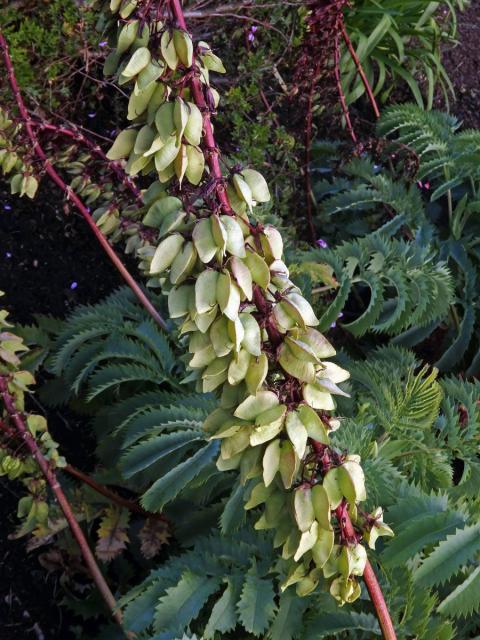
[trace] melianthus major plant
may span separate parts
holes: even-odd
[[[383,524],[381,507],[370,514],[363,513],[358,506],[366,497],[363,473],[358,455],[340,452],[331,445],[329,436],[341,423],[329,414],[335,407],[334,395],[345,394],[339,386],[350,374],[329,360],[336,351],[314,327],[319,323],[311,307],[291,280],[283,258],[282,237],[274,227],[256,222],[253,207],[271,198],[263,176],[251,168],[233,167],[224,179],[210,119],[218,103],[218,95],[209,82],[210,71],[224,72],[223,64],[206,43],[193,44],[178,2],[165,3],[112,2],[115,49],[106,61],[106,74],[117,74],[120,85],[133,84],[127,116],[133,125],[120,133],[108,155],[111,160],[127,159],[126,170],[131,175],[155,171],[158,177],[144,196],[148,209],[142,223],[159,231],[147,239],[132,225],[129,230],[129,242],[141,259],[141,268],[150,276],[149,285],[160,287],[168,297],[169,312],[188,342],[190,376],[202,392],[217,391],[221,405],[207,419],[203,428],[212,443],[221,439],[219,470],[239,469],[242,480],[257,479],[245,508],[265,507],[256,529],[276,529],[274,546],[282,547],[282,557],[291,560],[291,570],[284,586],[296,584],[298,595],[308,595],[321,581],[333,578],[329,590],[340,603],[354,601],[361,593],[356,578],[364,573],[367,557],[362,538],[374,547],[377,535],[391,535],[391,530]],[[215,455],[216,447],[209,446],[202,455]]]
[[[284,261],[282,237],[274,227],[254,221],[253,207],[270,199],[267,184],[256,170],[232,167],[228,181],[223,177],[210,119],[219,97],[209,85],[209,71],[223,71],[223,65],[204,42],[194,48],[178,2],[164,3],[111,2],[111,9],[120,16],[119,24],[114,20],[116,48],[107,60],[106,73],[117,73],[120,84],[136,82],[127,107],[132,126],[121,133],[107,156],[112,162],[128,157],[126,169],[130,176],[155,170],[158,178],[142,196],[147,210],[128,210],[121,215],[110,193],[106,203],[92,214],[101,230],[115,240],[127,235],[127,249],[140,256],[142,269],[150,276],[149,285],[160,287],[168,296],[170,315],[181,324],[179,333],[187,335],[191,375],[202,391],[220,391],[220,406],[203,425],[211,442],[200,454],[210,460],[219,448],[215,440],[221,440],[219,469],[240,469],[242,481],[257,479],[246,508],[265,504],[264,513],[255,527],[276,530],[275,542],[292,567],[284,586],[296,584],[299,595],[309,594],[319,582],[334,577],[329,590],[340,603],[353,602],[361,593],[355,577],[364,573],[373,600],[382,602],[377,584],[360,539],[365,538],[373,548],[377,535],[391,535],[378,508],[371,514],[362,513],[357,505],[365,499],[364,478],[358,455],[342,453],[331,445],[329,436],[340,424],[327,413],[336,407],[332,396],[345,394],[338,385],[348,378],[348,373],[326,359],[336,354],[326,339],[312,327],[319,324],[312,308],[290,280]],[[47,171],[91,223],[88,211],[71,189],[65,185],[39,150],[30,120],[22,104],[6,54],[9,75],[28,133]],[[380,620],[388,637],[395,637],[388,615],[383,607]],[[88,197],[95,201],[100,195],[98,188],[88,185]],[[166,182],[173,188],[167,196]]]

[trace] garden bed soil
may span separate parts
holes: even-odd
[[[480,128],[480,111],[479,107],[480,91],[480,0],[472,0],[469,7],[463,12],[458,12],[458,45],[445,46],[442,53],[442,61],[445,68],[452,81],[455,91],[455,97],[450,104],[450,110],[459,120],[464,128]],[[439,94],[435,103],[435,108],[446,108],[442,98]]]
[[[94,303],[124,283],[105,255],[82,218],[72,213],[66,216],[61,205],[59,192],[45,180],[35,201],[10,196],[8,186],[0,185],[0,289],[6,293],[0,304],[11,312],[11,320],[17,323],[32,323],[36,314],[47,314],[62,318],[79,304]],[[16,514],[18,500],[24,493],[21,485],[0,478],[0,502],[2,506],[0,524],[0,640],[69,640],[75,638],[69,629],[74,625],[85,624],[67,609],[57,606],[64,595],[57,573],[48,574],[38,561],[38,556],[46,548],[26,553],[26,538],[14,540],[8,538],[18,525]],[[54,437],[62,443],[62,451],[72,463],[85,470],[91,469],[92,443],[85,441],[86,428],[82,419],[62,409],[61,413],[54,411],[49,414],[49,425]],[[80,429],[83,434],[80,444],[77,436]]]

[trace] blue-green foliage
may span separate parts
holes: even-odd
[[[469,376],[480,371],[480,335],[477,319],[480,285],[479,271],[480,151],[480,132],[476,130],[462,131],[456,118],[440,112],[426,112],[411,104],[387,108],[378,123],[377,132],[384,140],[374,162],[367,154],[342,163],[342,148],[337,144],[317,143],[313,168],[322,176],[314,185],[319,226],[329,231],[324,237],[332,248],[311,250],[302,254],[300,264],[295,265],[297,275],[310,281],[321,311],[321,325],[324,330],[342,314],[339,324],[356,337],[366,336],[365,346],[375,332],[392,336],[392,343],[412,348],[429,340],[433,348],[435,365],[442,371],[465,370]],[[327,273],[319,270],[319,263],[329,266]]]
[[[58,377],[43,394],[44,399],[54,395],[94,414],[92,423],[97,437],[99,461],[109,468],[108,480],[143,494],[142,503],[150,511],[164,510],[175,524],[175,535],[184,550],[157,569],[153,564],[150,575],[121,599],[127,627],[147,640],[175,640],[185,633],[209,640],[217,640],[239,632],[244,639],[309,640],[318,637],[372,638],[381,634],[369,600],[362,599],[347,609],[341,609],[321,586],[308,598],[299,598],[292,587],[281,593],[278,585],[284,577],[283,561],[278,559],[270,538],[254,530],[242,507],[252,485],[239,483],[235,473],[216,472],[214,448],[202,436],[201,423],[214,404],[211,397],[194,393],[184,377],[180,345],[153,325],[131,294],[121,289],[99,305],[79,309],[62,325],[49,325],[57,332],[49,362]],[[438,380],[434,371],[419,367],[419,357],[405,348],[390,346],[371,351],[366,361],[340,355],[351,372],[350,395],[339,404],[339,413],[345,417],[341,427],[333,436],[339,451],[353,450],[361,454],[369,494],[367,507],[386,506],[385,520],[394,527],[396,537],[380,544],[374,558],[400,639],[467,639],[480,606],[477,584],[478,534],[480,507],[477,495],[480,468],[477,458],[480,429],[480,414],[477,404],[480,385],[449,377]],[[150,379],[118,376],[117,367],[151,367]],[[76,391],[60,393],[66,380]],[[458,466],[462,470],[454,482],[453,471]],[[128,350],[119,346],[128,341]]]

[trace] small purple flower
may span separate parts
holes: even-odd
[[[75,290],[78,286],[78,283],[75,281],[70,284],[70,288],[71,290]]]
[[[96,112],[91,112],[87,114],[88,118],[92,119],[96,117]]]
[[[106,45],[107,47],[108,42],[105,40],[100,42],[99,43],[99,47],[104,48]]]
[[[12,257],[12,253],[8,252],[5,253],[6,258],[10,258]]]
[[[258,26],[254,25],[250,27],[250,29],[252,33],[254,33],[258,30]]]
[[[337,322],[335,320],[330,326],[331,328],[335,328],[337,326]],[[343,312],[340,312],[337,317],[337,320],[343,317]]]
[[[249,33],[248,36],[248,40],[249,42],[253,42],[255,39],[255,37],[253,33]]]
[[[3,209],[4,207],[4,210],[8,211],[12,210],[12,206],[9,204],[4,204]]]
[[[321,238],[317,240],[316,243],[320,248],[324,249],[328,248],[328,243],[323,239]]]
[[[422,183],[422,181],[418,180],[417,183],[417,185],[420,189],[429,190],[431,185],[430,186],[430,182],[428,180]]]

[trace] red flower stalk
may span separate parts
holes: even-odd
[[[122,613],[116,609],[116,601],[100,570],[86,539],[75,517],[70,504],[62,489],[54,471],[44,456],[37,443],[26,425],[24,417],[17,409],[14,398],[8,390],[8,380],[6,376],[0,376],[0,393],[5,409],[18,436],[25,443],[41,470],[61,508],[81,552],[89,572],[95,584],[112,615],[118,624],[122,624]]]
[[[56,185],[61,189],[66,196],[76,207],[89,226],[98,241],[122,277],[144,307],[152,317],[163,329],[167,330],[166,323],[135,280],[126,268],[96,224],[87,208],[81,200],[63,180],[52,165],[45,152],[39,143],[34,130],[33,122],[27,110],[18,86],[12,62],[9,54],[7,42],[0,30],[0,48],[3,54],[9,81],[24,125],[36,154],[42,162],[45,171]]]

